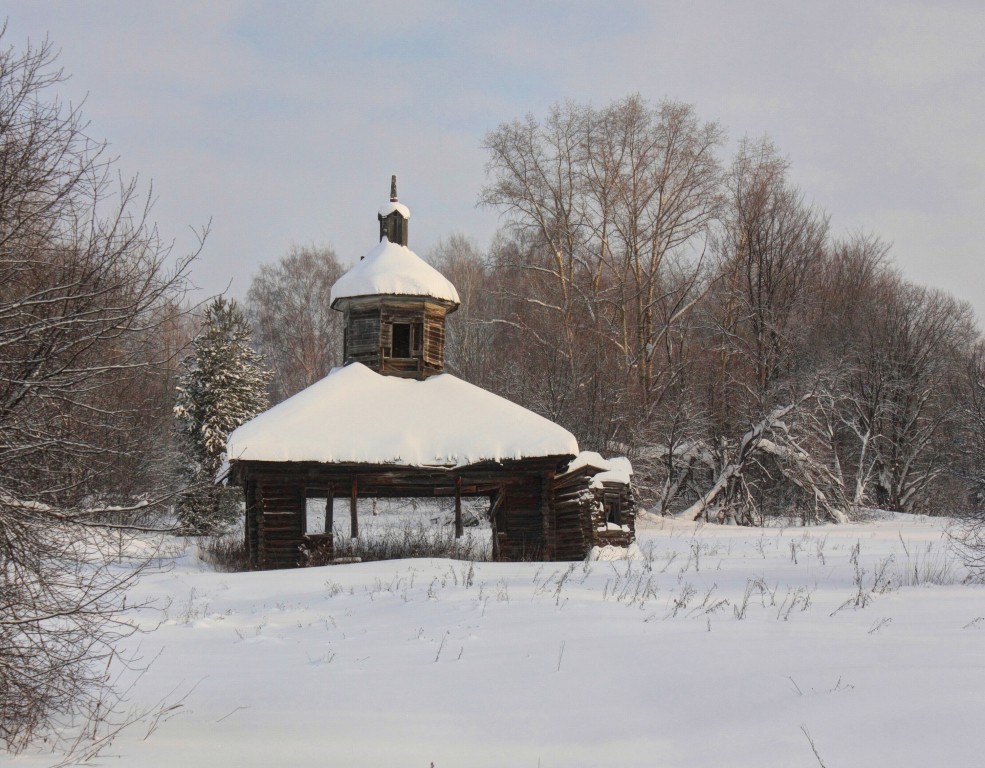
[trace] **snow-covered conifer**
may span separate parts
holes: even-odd
[[[181,432],[189,439],[189,474],[195,485],[179,506],[179,516],[184,529],[194,533],[209,533],[229,523],[236,513],[236,506],[214,483],[225,459],[226,440],[231,431],[267,408],[267,385],[271,377],[261,358],[250,346],[251,329],[237,302],[218,297],[207,308],[202,329],[193,343],[193,351],[184,362],[184,369],[179,381],[174,412]]]

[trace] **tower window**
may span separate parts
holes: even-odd
[[[411,324],[401,323],[394,323],[392,327],[392,356],[396,358],[407,358],[411,356]]]
[[[391,357],[396,358],[409,358],[419,355],[422,349],[423,323],[392,323]]]

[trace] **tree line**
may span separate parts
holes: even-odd
[[[463,306],[448,322],[448,369],[570,428],[584,448],[631,456],[643,506],[657,513],[681,513],[693,518],[756,524],[775,514],[806,521],[845,520],[875,508],[902,512],[951,513],[978,508],[983,504],[982,341],[971,308],[943,292],[911,283],[892,263],[889,246],[870,232],[834,237],[828,215],[791,182],[790,163],[768,139],[743,140],[731,158],[724,157],[725,133],[718,124],[701,120],[691,105],[668,101],[653,105],[635,95],[600,108],[574,103],[555,106],[543,117],[505,122],[486,135],[487,179],[479,202],[501,212],[505,225],[486,251],[460,233],[449,237],[427,256],[460,290]],[[280,399],[325,375],[341,354],[341,320],[328,307],[328,290],[342,268],[328,249],[297,249],[275,266],[263,267],[250,288],[247,305],[257,331],[256,342],[275,370],[272,397]]]
[[[468,322],[486,329],[496,364],[462,372],[516,396],[569,427],[586,447],[630,454],[644,504],[653,510],[722,521],[759,523],[765,515],[793,515],[804,520],[842,520],[868,508],[939,513],[968,510],[981,504],[983,454],[974,447],[981,436],[969,415],[980,395],[981,338],[970,307],[941,291],[912,284],[891,264],[888,246],[870,233],[833,237],[828,215],[791,182],[789,163],[768,139],[742,141],[731,159],[721,157],[724,137],[718,124],[700,121],[692,106],[671,101],[651,105],[635,95],[602,108],[570,103],[552,108],[544,118],[505,123],[486,135],[487,175],[481,201],[504,213],[508,231],[483,259],[483,284],[496,286],[489,305],[464,314]]]

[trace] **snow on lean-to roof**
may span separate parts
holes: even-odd
[[[331,305],[342,298],[383,294],[425,296],[460,304],[458,291],[443,275],[407,247],[390,242],[385,238],[336,282],[331,289]]]
[[[591,488],[601,488],[605,482],[629,484],[633,473],[632,465],[629,459],[625,457],[615,457],[608,459],[603,458],[599,453],[591,451],[581,451],[567,467],[565,474],[574,472],[586,466],[590,466],[601,471],[593,476]]]
[[[380,375],[358,362],[332,371],[327,377],[236,429],[227,440],[228,460],[389,464],[412,466],[463,466],[483,461],[552,456],[575,456],[579,450],[574,435],[547,419],[509,401],[446,373],[420,381]]]

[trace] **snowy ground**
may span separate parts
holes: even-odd
[[[131,597],[171,603],[162,613],[145,612],[146,625],[164,620],[158,630],[133,640],[145,658],[157,657],[130,698],[138,710],[165,701],[181,705],[157,721],[136,724],[112,743],[100,763],[129,766],[404,766],[446,768],[458,766],[756,766],[977,766],[984,762],[977,726],[985,709],[985,587],[960,583],[965,574],[947,551],[940,521],[915,516],[857,525],[752,530],[669,522],[640,525],[641,560],[566,564],[503,564],[432,560],[408,560],[261,573],[214,573],[189,553],[171,571],[144,578]],[[12,765],[45,765],[51,757],[21,756]]]

